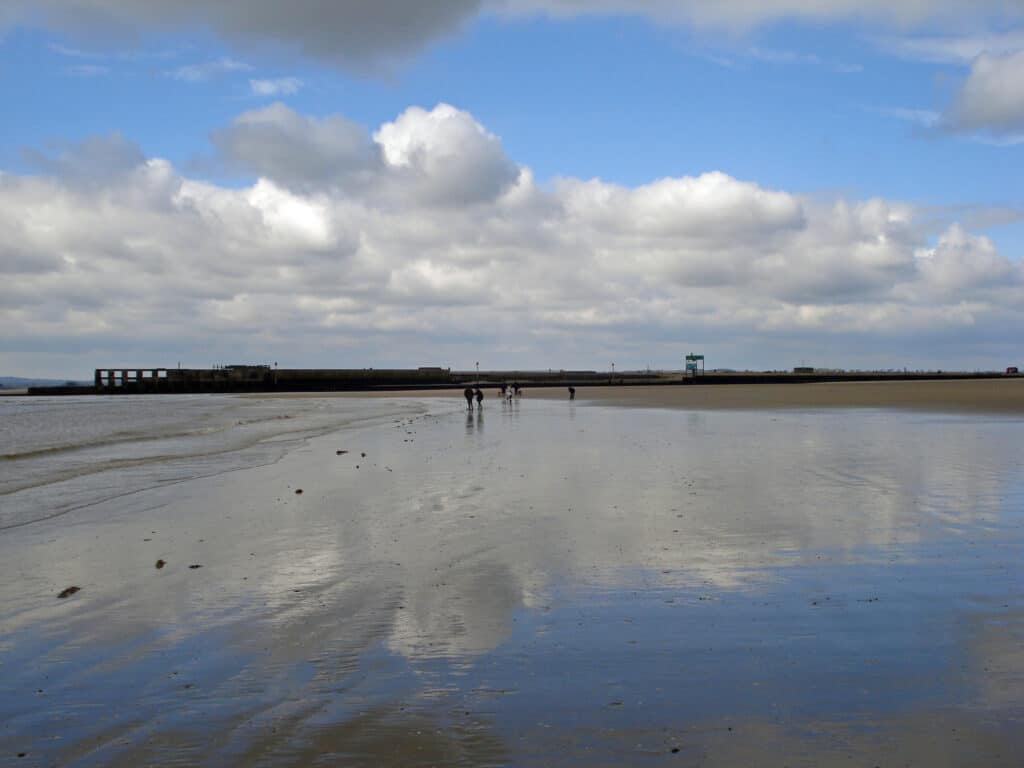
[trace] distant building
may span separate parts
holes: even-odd
[[[794,367],[793,372],[795,374],[812,374],[816,371],[813,367],[801,366],[797,366],[799,367]]]

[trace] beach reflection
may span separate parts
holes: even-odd
[[[701,739],[722,755],[737,755],[767,733],[786,752],[799,742],[778,718],[814,718],[837,734],[851,718],[890,725],[972,702],[995,718],[1019,711],[1022,473],[1015,445],[1021,423],[1012,419],[859,411],[695,412],[600,408],[524,399],[502,402],[486,431],[482,412],[448,414],[317,439],[272,466],[210,478],[113,501],[106,510],[15,531],[2,540],[5,574],[21,574],[0,584],[0,659],[12,672],[0,697],[0,714],[34,742],[60,721],[82,741],[106,727],[137,748],[143,735],[128,715],[91,724],[76,713],[99,697],[96,686],[134,701],[133,716],[158,717],[157,732],[190,729],[178,677],[195,679],[211,722],[279,721],[282,735],[273,747],[240,725],[216,761],[234,765],[253,752],[295,763],[318,738],[331,754],[371,755],[361,740],[387,745],[389,730],[425,716],[447,735],[423,751],[442,763],[529,762],[530,752],[517,752],[526,733],[559,754],[595,740],[624,745],[639,733],[655,753],[672,745],[649,735],[658,728],[679,730],[680,721],[736,724],[729,744],[706,731]],[[485,713],[467,748],[450,718],[454,712]],[[545,743],[544,724],[574,730],[576,743]],[[74,601],[54,601],[56,587],[83,584]],[[80,671],[65,683],[53,683],[52,671],[69,663]],[[47,706],[14,693],[46,688]],[[868,752],[870,744],[847,735],[852,751]],[[170,563],[157,573],[156,556]]]

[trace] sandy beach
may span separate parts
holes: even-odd
[[[885,408],[957,412],[1024,413],[1024,378],[1003,379],[902,381],[882,382],[878,381],[793,384],[741,384],[686,386],[672,385],[577,387],[576,400],[609,405],[702,410],[716,409],[839,408]],[[406,396],[462,399],[462,390],[448,389],[363,393],[347,392],[325,393],[280,393],[272,397],[295,398],[334,396],[347,397],[387,397]],[[523,393],[531,398],[563,400],[569,396],[566,387],[527,387]],[[497,399],[501,396],[495,387],[489,386],[484,388],[487,399]]]
[[[49,519],[23,517],[0,532],[0,764],[37,766],[242,765],[792,765],[1019,765],[1024,749],[1024,466],[1020,446],[1022,381],[988,382],[584,390],[569,404],[561,391],[530,390],[511,405],[489,396],[481,412],[467,413],[459,392],[438,396],[160,399],[160,407],[204,415],[227,402],[259,411],[229,412],[217,455],[190,433],[149,446],[150,464],[125,464],[145,443],[134,438],[102,447],[103,469],[44,454],[80,475],[27,488],[16,484],[41,458],[6,459],[0,468],[11,489],[0,504],[25,516],[70,494],[88,500]],[[234,442],[234,429],[250,430],[257,419],[277,429]]]

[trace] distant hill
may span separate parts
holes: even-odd
[[[37,386],[57,386],[69,383],[76,384],[88,384],[92,382],[75,382],[65,379],[43,379],[3,376],[0,376],[0,387],[5,388],[21,388]]]

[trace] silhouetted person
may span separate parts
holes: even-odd
[[[569,398],[571,401],[574,400],[576,391],[574,387],[570,386],[568,389],[569,394]]]
[[[468,409],[471,410],[473,409],[473,402],[474,392],[472,388],[466,387],[464,390],[464,396],[467,402]]]
[[[503,382],[500,386],[500,391],[503,398],[506,396],[507,388],[508,390],[508,385],[504,383]]]
[[[478,407],[482,409],[482,401],[484,397],[482,390],[479,387],[475,389],[475,396]]]
[[[512,386],[515,396],[519,396],[520,394],[520,386],[518,382],[514,382]]]

